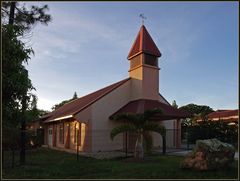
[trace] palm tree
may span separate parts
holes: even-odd
[[[156,114],[161,113],[163,112],[159,109],[154,109],[152,110],[148,110],[141,114],[127,114],[125,113],[117,115],[116,116],[112,118],[112,120],[119,121],[123,121],[125,124],[116,127],[111,130],[110,136],[112,140],[117,135],[124,132],[130,132],[135,133],[137,134],[137,138],[135,146],[134,157],[137,158],[144,158],[143,139],[144,139],[148,148],[151,147],[152,143],[152,136],[148,133],[151,131],[161,134],[161,135],[165,144],[165,139],[166,131],[165,127],[156,123],[152,122],[151,122],[150,118]]]

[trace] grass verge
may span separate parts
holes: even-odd
[[[236,161],[228,168],[218,171],[208,171],[204,172],[191,170],[180,169],[179,166],[184,157],[180,156],[160,155],[154,155],[147,157],[144,161],[138,162],[130,158],[119,158],[107,160],[99,160],[92,158],[80,156],[78,162],[76,159],[76,155],[60,151],[53,150],[45,148],[38,148],[40,149],[27,151],[26,160],[26,164],[23,166],[17,165],[13,168],[3,165],[2,178],[7,179],[83,179],[234,179],[238,178],[238,161]],[[11,159],[9,152],[4,155],[4,162],[7,163],[7,159]],[[20,159],[16,154],[15,163]]]

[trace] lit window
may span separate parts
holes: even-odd
[[[77,143],[78,146],[81,146],[81,132],[82,124],[80,123],[76,123],[75,126],[74,139],[74,143]]]

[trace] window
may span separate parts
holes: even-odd
[[[74,143],[78,144],[78,146],[81,146],[81,135],[82,123],[77,123],[75,124],[74,139]]]
[[[145,54],[144,57],[144,62],[146,65],[157,66],[158,66],[158,61],[157,57],[150,55]]]
[[[64,123],[60,123],[59,136],[59,142],[63,144],[64,142]]]
[[[52,128],[49,128],[48,133],[50,135],[52,135]]]
[[[77,123],[75,123],[74,134],[74,143],[77,143],[77,139],[78,131],[78,127]]]

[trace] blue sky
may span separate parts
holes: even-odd
[[[72,97],[75,91],[80,97],[128,77],[129,64],[127,56],[141,25],[140,13],[144,13],[147,18],[145,26],[163,55],[159,60],[160,72],[160,92],[171,104],[174,99],[180,107],[190,103],[210,106],[214,109],[238,109],[238,68],[239,46],[238,6],[238,2],[107,2],[53,2],[37,3],[33,4],[48,4],[53,20],[48,26],[39,25],[34,28],[30,45],[34,48],[35,54],[26,66],[29,71],[30,78],[35,86],[38,99],[38,108],[48,110],[55,104]]]

